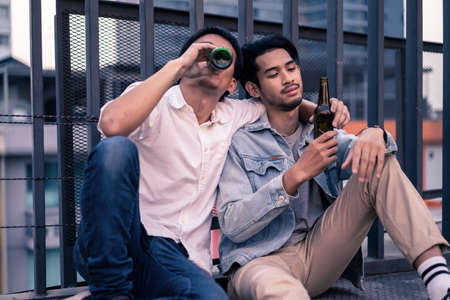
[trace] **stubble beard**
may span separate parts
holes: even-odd
[[[303,97],[298,97],[300,98],[296,99],[289,103],[282,103],[278,105],[277,105],[280,110],[285,112],[289,112],[297,108],[301,103],[303,99],[301,98]]]

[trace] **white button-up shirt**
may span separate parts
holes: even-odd
[[[186,103],[179,86],[174,86],[167,91],[149,116],[129,137],[138,147],[141,174],[139,188],[141,221],[149,235],[167,237],[182,243],[189,253],[189,259],[211,274],[210,237],[211,213],[216,197],[216,190],[231,140],[232,135],[242,126],[257,119],[264,110],[263,105],[259,102],[226,99],[218,103],[211,115],[210,120],[200,125],[192,108]],[[139,84],[134,82],[125,92]]]

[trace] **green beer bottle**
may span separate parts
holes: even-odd
[[[224,70],[228,68],[232,63],[232,59],[233,57],[232,52],[228,49],[224,47],[220,47],[213,50],[210,55],[209,62],[211,66],[212,67],[217,70]]]
[[[330,111],[330,101],[329,96],[328,81],[327,77],[320,77],[320,86],[319,91],[318,104],[316,109],[314,113],[314,137],[317,138],[322,134],[328,131],[333,130],[332,122],[335,115]]]

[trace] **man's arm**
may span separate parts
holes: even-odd
[[[193,66],[197,62],[204,57],[204,53],[214,49],[213,45],[205,43],[193,43],[180,58],[169,61],[163,68],[153,75],[148,78],[141,84],[128,92],[121,95],[105,107],[102,113],[100,127],[106,136],[117,136],[115,135],[127,136],[141,124],[153,110],[165,92]]]
[[[283,212],[295,198],[287,194],[282,185],[282,175],[277,176],[262,186],[254,193],[252,187],[242,160],[232,144],[229,150],[219,185],[216,208],[221,230],[223,234],[236,243],[245,241],[262,230],[274,219]]]

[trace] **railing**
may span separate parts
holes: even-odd
[[[57,109],[57,119],[65,121],[58,123],[58,156],[60,187],[60,207],[61,287],[70,287],[76,285],[77,277],[73,266],[72,253],[79,216],[78,201],[82,178],[82,168],[88,152],[100,139],[95,124],[102,104],[118,95],[129,82],[148,77],[166,61],[176,56],[176,51],[168,52],[180,44],[176,37],[181,32],[185,35],[207,25],[220,25],[236,33],[241,43],[250,40],[254,34],[261,35],[276,32],[282,33],[298,45],[300,40],[326,42],[326,73],[330,80],[330,94],[343,98],[343,44],[368,45],[368,124],[383,124],[384,77],[383,54],[386,48],[398,50],[397,60],[398,76],[396,129],[397,141],[401,149],[399,160],[412,182],[425,197],[443,197],[443,235],[450,239],[450,130],[449,126],[450,102],[450,19],[444,18],[444,44],[422,42],[422,0],[407,0],[406,39],[383,37],[383,0],[369,0],[369,31],[367,35],[347,32],[343,32],[343,0],[328,0],[328,22],[327,29],[298,26],[298,0],[284,0],[283,23],[255,21],[253,17],[253,2],[249,0],[239,0],[239,18],[204,14],[202,0],[191,0],[189,12],[171,10],[153,7],[153,0],[140,0],[138,5],[96,0],[83,1],[67,0],[58,0],[55,21]],[[443,110],[443,189],[422,192],[422,51],[444,53]],[[33,117],[33,179],[35,274],[34,288],[37,295],[46,294],[45,243],[45,202],[43,181],[38,179],[43,177],[43,118]],[[30,0],[31,64],[32,99],[33,115],[43,115],[42,86],[41,0]],[[369,236],[369,255],[379,259],[384,255],[383,230],[378,221],[373,227]],[[106,31],[100,26],[111,26],[116,29],[117,61],[113,64],[104,63],[109,53],[102,54]],[[167,41],[161,36],[161,30],[176,30],[174,41]],[[450,1],[443,1],[444,16],[450,16]],[[84,39],[78,35],[74,28],[82,28],[84,23],[85,29]],[[129,50],[123,45],[132,40]],[[105,20],[114,20],[115,27]],[[137,45],[140,50],[130,49]]]

